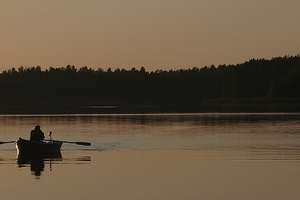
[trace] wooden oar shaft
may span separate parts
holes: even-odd
[[[49,141],[60,142],[74,144],[86,146],[91,146],[91,143],[87,142],[79,142],[67,141],[53,140],[46,140],[44,141]],[[0,141],[0,144],[3,144],[16,143],[16,141]]]
[[[48,141],[60,142],[74,144],[86,146],[91,146],[91,143],[87,142],[75,142],[71,141],[57,140],[45,140]]]
[[[15,143],[17,141],[0,141],[0,144],[6,144],[11,143]]]
[[[67,143],[81,145],[90,146],[91,144],[92,143],[86,142],[75,142],[67,141],[63,141],[61,142]]]

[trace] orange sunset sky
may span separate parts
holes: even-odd
[[[6,69],[13,66],[22,66],[40,65],[45,67],[72,64],[79,66],[87,65],[93,67],[137,67],[143,65],[148,69],[189,67],[213,64],[233,64],[245,61],[250,58],[268,58],[276,56],[300,54],[300,0],[171,0],[53,0],[0,0],[0,70]]]

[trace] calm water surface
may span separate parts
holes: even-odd
[[[162,114],[140,115],[52,115],[0,116],[0,141],[15,140],[20,137],[28,138],[30,130],[38,123],[47,135],[51,130],[55,139],[92,142],[92,147],[86,147],[67,144],[63,145],[62,156],[58,158],[24,162],[20,163],[16,159],[16,153],[14,144],[6,144],[0,145],[0,172],[2,180],[0,190],[3,199],[53,199],[150,199],[284,199],[299,199],[300,195],[299,187],[300,183],[300,114]]]

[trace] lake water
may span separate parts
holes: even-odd
[[[159,114],[137,115],[0,115],[0,141],[6,141],[15,140],[20,137],[28,139],[30,131],[36,124],[40,124],[46,136],[51,130],[55,139],[93,142],[91,147],[63,144],[62,157],[42,160],[35,162],[18,162],[14,144],[1,144],[0,149],[1,199],[79,199],[110,199],[135,200],[170,199],[174,200],[203,199],[209,200],[256,199],[266,200],[299,199],[300,195],[300,114],[277,113],[269,114],[255,114]]]

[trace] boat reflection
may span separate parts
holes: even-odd
[[[22,154],[18,154],[17,157],[17,164],[19,168],[28,167],[30,167],[30,170],[32,174],[33,175],[37,178],[38,178],[42,175],[45,170],[45,165],[49,164],[50,171],[52,171],[52,165],[65,164],[81,164],[88,163],[92,160],[90,156],[85,156],[77,158],[63,158],[61,152],[57,153],[48,155],[40,155],[30,156]]]
[[[26,167],[30,166],[30,167],[32,174],[36,176],[37,177],[41,176],[43,171],[44,171],[45,166],[45,162],[49,161],[51,164],[49,165],[53,164],[50,162],[55,161],[62,161],[62,155],[59,151],[58,153],[47,155],[38,155],[30,156],[25,154],[19,153],[17,156],[17,161],[18,167]]]

